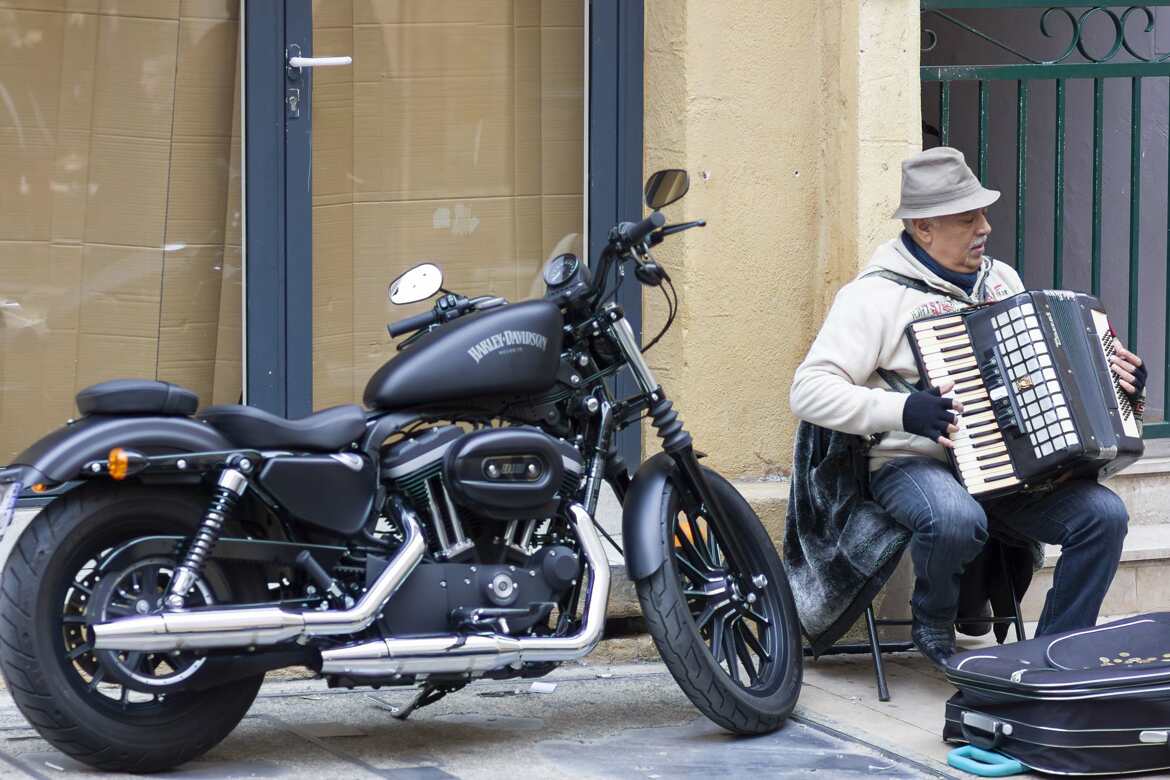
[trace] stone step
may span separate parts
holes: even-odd
[[[1145,457],[1105,483],[1125,501],[1130,514],[1130,525],[1120,567],[1102,608],[1102,618],[1170,609],[1170,440],[1147,441]],[[733,483],[754,508],[777,548],[782,546],[789,489],[787,478],[763,481],[740,480]],[[880,616],[894,618],[907,616],[912,577],[908,558],[904,556],[898,570],[875,602]],[[633,616],[639,612],[634,585],[627,579],[620,555],[610,552],[612,590],[609,614],[615,616]],[[1060,548],[1046,548],[1046,564],[1035,576],[1021,606],[1026,620],[1037,620],[1051,579]],[[620,533],[620,509],[612,497],[599,508],[598,517],[603,526]],[[891,638],[906,631],[890,627]],[[850,633],[850,637],[862,635],[856,626]]]
[[[1170,523],[1130,526],[1126,537],[1121,559],[1122,563],[1146,562],[1165,559],[1170,561]],[[1060,547],[1055,545],[1045,545],[1045,556],[1044,569],[1054,568],[1060,555]]]
[[[1103,606],[1102,615],[1115,615],[1149,611],[1170,610],[1170,523],[1131,525],[1124,546],[1121,566]],[[788,483],[767,482],[763,483],[737,483],[737,487],[753,505],[777,547],[781,546]],[[1059,547],[1048,545],[1045,549],[1045,567],[1036,573],[1023,603],[1026,618],[1036,619],[1051,581],[1053,570],[1060,553]],[[610,614],[624,616],[635,614],[638,608],[633,584],[629,582],[619,556],[611,556],[613,592]],[[886,592],[879,599],[908,601],[911,578],[908,570],[892,577]]]
[[[1170,523],[1132,525],[1127,535],[1118,571],[1102,606],[1101,617],[1110,617],[1128,614],[1170,610]],[[1022,604],[1025,619],[1038,619],[1045,595],[1051,586],[1056,564],[1060,554],[1059,547],[1048,545],[1045,549],[1045,565],[1035,575]]]
[[[1125,501],[1130,515],[1130,526],[1123,552],[1121,565],[1102,608],[1102,616],[1110,616],[1170,609],[1170,440],[1153,440],[1147,443],[1145,457],[1105,483]],[[782,540],[789,485],[787,480],[762,482],[736,481],[736,487],[751,502],[778,548]],[[1059,553],[1059,548],[1048,546],[1045,567],[1037,572],[1023,602],[1025,618],[1034,620],[1038,617]],[[905,605],[908,601],[912,581],[906,560],[899,569],[906,569],[893,577],[878,601]]]

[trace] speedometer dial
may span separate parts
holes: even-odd
[[[550,287],[557,287],[565,284],[573,278],[579,267],[579,259],[576,255],[569,253],[564,253],[549,260],[544,268],[543,277],[546,284]]]

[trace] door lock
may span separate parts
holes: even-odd
[[[300,108],[301,92],[300,88],[294,87],[288,87],[286,90],[286,113],[289,118],[300,118]]]

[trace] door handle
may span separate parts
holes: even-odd
[[[312,57],[293,56],[288,59],[288,66],[294,68],[347,66],[352,64],[352,56]]]
[[[286,50],[286,62],[285,67],[287,83],[285,97],[286,119],[299,119],[302,100],[307,99],[307,95],[302,95],[301,85],[303,68],[348,66],[352,64],[352,56],[312,57],[301,56],[301,46],[292,43]]]

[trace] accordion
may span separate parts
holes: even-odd
[[[964,404],[948,455],[957,477],[972,495],[985,499],[1049,483],[1061,477],[1112,474],[1141,456],[1143,449],[1139,419],[1107,360],[1115,352],[1115,336],[1101,303],[1092,296],[1066,291],[1032,291],[992,303],[912,322],[906,332],[926,387],[937,387],[954,382],[953,396]]]

